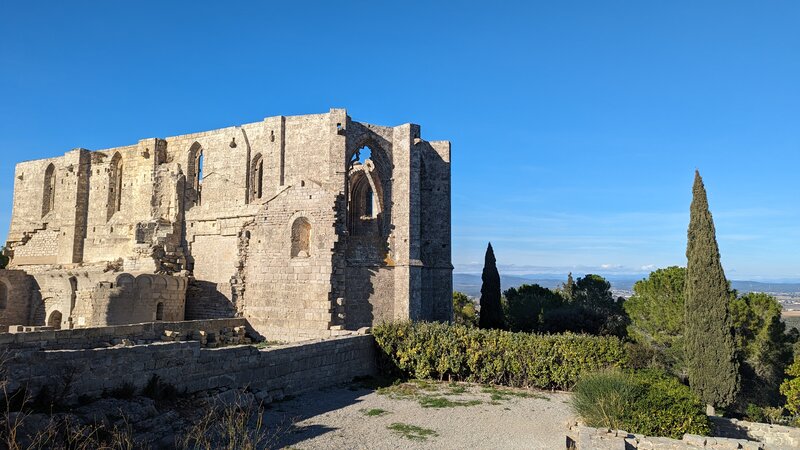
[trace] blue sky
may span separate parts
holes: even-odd
[[[419,122],[426,140],[450,139],[453,144],[453,259],[458,271],[480,270],[487,241],[492,240],[502,272],[515,273],[601,272],[606,274],[643,273],[651,268],[683,263],[693,171],[698,167],[705,179],[727,275],[734,279],[800,279],[800,47],[800,2],[719,1],[405,2],[29,2],[4,0],[0,7],[0,236],[6,236],[11,206],[14,164],[20,160],[54,156],[75,147],[95,149],[130,144],[147,137],[162,137],[256,121],[268,116],[325,112],[331,107],[346,107],[353,119],[386,125]]]

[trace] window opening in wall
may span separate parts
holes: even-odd
[[[263,192],[263,160],[259,160],[256,176],[257,176],[257,198],[262,198]]]
[[[264,167],[264,162],[260,153],[253,158],[252,164],[250,181],[252,191],[251,200],[261,199],[263,195]]]
[[[202,186],[204,175],[204,153],[202,149],[200,149],[197,154],[194,164],[195,174],[194,184],[196,195],[195,205],[201,205],[202,190]]]
[[[156,321],[163,321],[163,317],[164,307],[163,302],[159,302],[156,306]]]
[[[61,312],[56,310],[51,313],[47,321],[47,326],[53,328],[57,330],[61,328],[62,316]]]
[[[369,218],[374,218],[373,213],[373,194],[372,190],[369,186],[366,190],[364,198],[364,215]]]
[[[371,159],[372,150],[367,146],[365,146],[354,153],[351,160],[351,164],[355,163],[364,164],[367,159]]]
[[[8,296],[8,290],[5,284],[6,283],[0,282],[0,309],[4,310],[5,309],[7,308]]]
[[[291,240],[291,257],[310,257],[310,239],[311,225],[307,219],[302,217],[296,219],[292,225]]]
[[[108,197],[107,220],[110,220],[113,215],[121,210],[121,206],[123,185],[123,162],[120,154],[116,153],[111,161],[109,171],[109,188]]]
[[[44,187],[42,210],[42,216],[46,215],[54,209],[55,197],[56,176],[55,171],[55,165],[49,164],[45,172]]]

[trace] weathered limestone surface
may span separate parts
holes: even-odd
[[[0,282],[8,284],[7,307],[0,306],[0,325],[31,325],[73,328],[146,321],[244,317],[262,334],[270,339],[295,340],[329,336],[342,329],[353,330],[387,319],[450,320],[452,281],[450,226],[450,142],[422,140],[418,124],[384,127],[353,121],[342,108],[323,114],[271,117],[255,123],[174,137],[144,139],[133,145],[95,151],[75,149],[60,157],[20,163],[16,166],[13,211],[7,245],[12,271],[0,272]]]
[[[567,449],[586,450],[662,449],[686,450],[703,449],[726,450],[787,450],[800,448],[800,429],[790,427],[712,417],[715,437],[685,434],[681,440],[662,437],[653,437],[629,433],[625,431],[574,425],[570,428],[567,438]]]
[[[142,389],[154,373],[162,380],[190,393],[218,389],[247,388],[264,393],[262,400],[268,401],[289,395],[351,381],[354,377],[374,375],[376,371],[374,338],[370,335],[355,334],[331,339],[259,349],[249,345],[212,349],[202,348],[199,341],[179,342],[105,348],[66,350],[17,350],[5,364],[10,391],[24,386],[35,395],[44,385],[61,392],[65,383],[69,384],[67,402],[76,402],[79,396],[100,397],[103,393],[128,383]]]
[[[142,344],[162,341],[167,332],[178,336],[177,340],[187,340],[194,339],[194,334],[199,331],[221,335],[225,329],[230,330],[241,327],[248,328],[247,321],[243,318],[229,318],[191,321],[161,322],[163,321],[102,327],[66,329],[56,330],[50,329],[28,332],[14,332],[0,334],[0,346],[8,350],[30,349],[51,350],[82,349],[102,348],[120,344],[124,339],[133,343]]]

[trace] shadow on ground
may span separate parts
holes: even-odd
[[[298,397],[289,397],[281,401],[271,403],[265,411],[263,417],[271,436],[276,436],[274,443],[276,448],[282,448],[291,447],[306,440],[315,438],[336,430],[336,428],[319,425],[299,426],[295,424],[304,420],[362,402],[361,398],[373,392],[380,387],[391,385],[394,380],[375,377],[358,378],[349,383],[304,393]]]

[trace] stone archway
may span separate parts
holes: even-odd
[[[62,318],[62,313],[56,309],[55,311],[51,312],[47,320],[47,326],[53,328],[57,330],[61,328]]]

